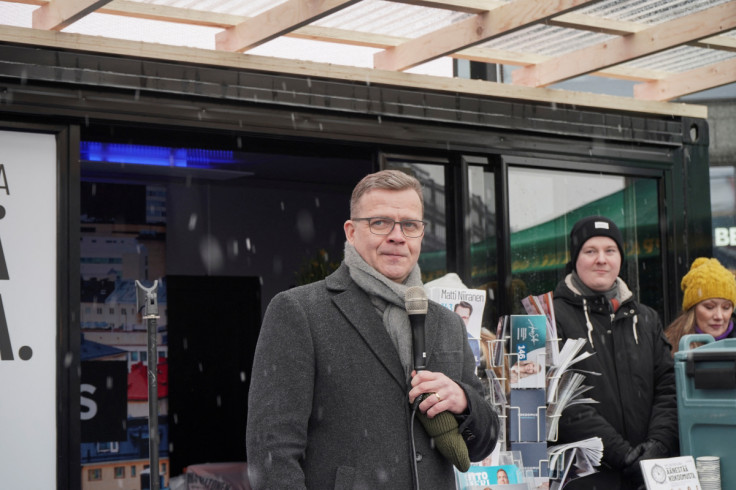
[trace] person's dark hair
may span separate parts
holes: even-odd
[[[455,311],[456,312],[458,307],[460,307],[468,309],[470,314],[472,314],[473,308],[471,304],[469,302],[465,301],[461,301],[455,305],[453,311]]]
[[[378,189],[399,191],[407,189],[414,189],[417,193],[423,210],[423,196],[421,183],[413,176],[401,170],[390,169],[380,171],[366,176],[356,185],[352,193],[350,203],[350,214],[351,218],[356,217],[358,203],[362,196],[369,191]]]

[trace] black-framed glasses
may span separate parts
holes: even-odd
[[[397,221],[391,218],[379,217],[368,217],[364,218],[350,218],[354,221],[368,221],[369,228],[372,233],[378,235],[387,235],[391,233],[397,223],[398,223],[403,234],[408,238],[416,238],[420,237],[424,234],[425,222],[420,220],[407,220]]]

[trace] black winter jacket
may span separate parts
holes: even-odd
[[[678,452],[678,423],[674,367],[670,346],[665,337],[659,316],[655,310],[637,302],[623,280],[618,278],[620,306],[614,314],[609,302],[602,296],[583,297],[572,284],[570,274],[554,290],[554,307],[560,345],[568,338],[587,338],[586,349],[596,354],[572,366],[577,369],[600,373],[600,377],[588,373],[585,384],[593,387],[586,394],[600,403],[574,405],[564,411],[559,425],[560,442],[572,442],[596,436],[601,437],[604,447],[603,464],[615,473],[622,471],[624,457],[629,449],[648,439],[658,440],[670,450],[670,457]],[[586,310],[592,329],[587,327]]]

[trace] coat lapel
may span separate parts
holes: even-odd
[[[337,271],[327,278],[327,284],[328,288],[339,293],[333,295],[333,302],[361,336],[380,362],[402,388],[406,387],[407,380],[397,351],[389,335],[376,312],[367,295],[357,287],[350,277],[347,267],[343,264]]]
[[[376,313],[373,306],[362,292],[352,289],[335,296],[333,300],[336,305],[361,336],[378,359],[394,378],[400,386],[405,387],[406,383],[406,377],[396,349],[379,317]]]

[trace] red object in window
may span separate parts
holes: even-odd
[[[148,368],[141,361],[132,365],[128,377],[128,400],[135,401],[143,401],[148,400]],[[165,358],[158,358],[164,362],[158,363],[157,372],[157,376],[158,398],[164,398],[168,396],[168,365]]]

